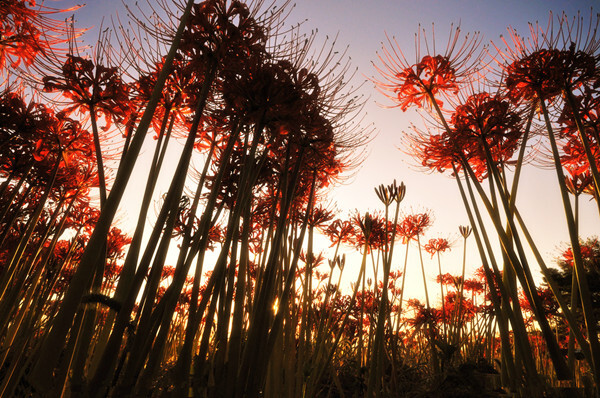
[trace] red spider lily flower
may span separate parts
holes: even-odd
[[[191,280],[186,279],[185,284],[181,291],[175,311],[180,317],[186,317],[189,306],[192,300],[192,293]]]
[[[405,152],[418,160],[419,164],[427,169],[442,172],[448,170],[459,171],[468,164],[479,180],[483,180],[488,172],[486,149],[482,144],[486,145],[494,162],[505,164],[510,162],[513,155],[519,146],[522,130],[523,119],[510,102],[499,94],[492,95],[484,92],[471,95],[462,103],[457,106],[451,116],[451,123],[447,130],[439,134],[431,134],[414,129],[413,133],[404,136]]]
[[[175,267],[167,265],[166,265],[162,268],[161,275],[161,282],[168,279],[169,278],[173,278],[175,274]]]
[[[238,195],[240,181],[239,180],[245,164],[246,154],[245,149],[238,145],[233,151],[228,158],[223,158],[221,151],[215,152],[216,161],[212,164],[212,174],[207,177],[207,186],[210,190],[214,186],[220,167],[223,167],[223,163],[227,165],[220,184],[218,187],[218,200],[223,203],[228,208],[233,208],[236,199]],[[263,174],[262,178],[266,178]]]
[[[551,100],[556,97],[564,90],[573,91],[581,85],[594,78],[596,67],[595,55],[600,46],[600,42],[595,35],[600,19],[592,14],[588,26],[582,25],[582,18],[576,17],[571,23],[565,14],[557,17],[558,31],[554,31],[554,17],[551,13],[547,29],[543,29],[537,24],[531,27],[531,38],[526,41],[523,37],[519,36],[513,28],[509,29],[509,36],[512,41],[512,46],[504,40],[508,50],[498,51],[506,72],[506,86],[509,91],[509,95],[514,101],[539,99],[544,100]]]
[[[402,276],[402,272],[398,270],[396,271],[390,271],[389,276],[390,283],[391,282],[399,281]]]
[[[177,123],[184,126],[187,122],[187,118],[191,112],[189,106],[195,106],[189,102],[187,87],[193,83],[189,68],[182,58],[182,54],[177,54],[173,62],[171,72],[166,81],[160,97],[160,105],[157,109],[153,117],[153,127],[156,132],[160,132],[160,125],[166,114],[173,114]],[[136,104],[144,104],[148,102],[159,74],[164,64],[164,59],[155,64],[150,72],[141,74],[133,86],[135,94],[132,97],[132,102]]]
[[[113,227],[109,232],[107,239],[107,246],[106,253],[107,260],[113,262],[123,258],[125,254],[124,247],[130,244],[132,239],[123,233],[119,228]]]
[[[397,97],[398,106],[405,112],[412,105],[421,107],[431,101],[431,96],[435,96],[439,92],[449,92],[453,94],[458,94],[458,86],[456,83],[456,71],[451,65],[449,58],[441,55],[431,56],[427,55],[421,59],[419,63],[403,70],[396,75],[399,85],[393,90]],[[443,105],[442,101],[436,100],[439,106]]]
[[[568,189],[577,196],[584,192],[588,193],[598,199],[593,181],[592,162],[596,168],[600,167],[600,151],[598,146],[600,126],[599,114],[600,108],[600,102],[598,94],[598,79],[591,86],[583,86],[582,95],[572,97],[576,104],[577,112],[582,127],[580,132],[576,124],[574,115],[570,105],[567,101],[558,120],[562,127],[558,136],[567,140],[560,143],[562,151],[560,161],[563,167],[571,177],[566,177],[566,184]],[[582,143],[583,138],[587,138],[589,155],[586,151]]]
[[[453,144],[452,138],[445,132],[438,134],[433,134],[425,133],[413,128],[413,132],[403,136],[403,151],[417,160],[420,166],[427,170],[431,170],[442,173],[448,170],[453,170],[453,166],[460,170],[461,153]]]
[[[563,167],[571,176],[573,178],[573,182],[581,184],[582,192],[586,188],[584,183],[586,180],[586,175],[590,175],[591,167],[582,144],[578,137],[569,137],[566,142],[562,144],[562,153],[560,156],[560,160]],[[596,145],[590,148],[592,155],[596,161],[596,165],[600,168],[600,148]],[[593,184],[590,184],[590,189],[593,189]]]
[[[435,328],[439,323],[441,319],[441,312],[434,308],[428,308],[417,299],[410,299],[407,303],[408,307],[414,311],[414,316],[408,319],[408,324],[418,330],[419,329],[427,326]]]
[[[456,107],[451,117],[452,128],[451,136],[455,144],[462,148],[467,161],[477,157],[477,162],[485,162],[486,156],[481,144],[485,143],[489,149],[495,162],[505,163],[512,157],[518,146],[523,130],[523,119],[520,114],[507,99],[498,94],[492,95],[486,92],[482,92],[471,95],[462,103]]]
[[[47,153],[45,146],[47,128],[57,123],[56,118],[53,111],[44,105],[32,101],[27,104],[19,94],[5,91],[0,96],[0,142],[2,142],[2,154],[0,158],[0,171],[10,173],[14,170],[18,170],[29,165],[32,157],[41,162]],[[52,144],[55,148],[57,143],[54,138]]]
[[[221,243],[223,241],[225,234],[225,229],[219,224],[215,224],[210,227],[208,238],[207,245],[208,250],[214,251],[217,243]]]
[[[417,62],[413,64],[407,61],[396,41],[388,39],[389,49],[384,46],[379,56],[382,66],[376,68],[383,79],[375,82],[382,93],[390,98],[404,111],[413,105],[419,107],[426,105],[431,106],[433,99],[439,106],[443,106],[436,94],[453,95],[458,92],[459,85],[464,77],[471,73],[481,56],[482,53],[476,54],[480,41],[477,34],[471,37],[467,36],[460,45],[461,35],[460,26],[455,29],[451,28],[449,42],[444,54],[435,53],[435,43],[428,43],[424,29],[422,36],[420,27],[417,39]],[[421,57],[420,52],[422,43],[428,53],[431,47],[434,52]]]
[[[99,210],[90,206],[86,200],[81,200],[76,202],[73,209],[70,214],[69,220],[72,227],[76,229],[82,229],[83,233],[87,235],[91,235],[98,219],[100,214]]]
[[[465,143],[457,139],[457,134],[450,135],[447,131],[437,134],[431,134],[413,128],[413,132],[403,135],[403,151],[418,161],[418,165],[423,167],[426,171],[434,171],[442,173],[448,170],[452,171],[451,175],[454,176],[454,170],[459,173],[462,169],[462,162],[466,160],[480,182],[487,175],[487,166],[482,156],[474,156],[473,153],[478,154],[483,153],[475,142]]]
[[[361,291],[357,293],[356,301],[355,305],[358,310],[362,307],[364,313],[369,314],[376,314],[378,310],[379,306],[379,300],[376,296],[374,292],[370,290],[366,290],[363,292]]]
[[[77,267],[70,266],[64,267],[60,270],[60,274],[58,277],[53,289],[53,293],[58,294],[63,293],[66,288],[69,284],[75,272],[76,268]]]
[[[113,291],[116,287],[116,283],[120,275],[122,270],[122,266],[114,262],[110,262],[105,265],[104,272],[102,290],[107,291]]]
[[[590,264],[591,262],[600,258],[600,244],[597,239],[593,239],[588,242],[580,245],[582,258],[585,264]],[[574,260],[571,246],[560,255],[559,261],[565,264],[569,267],[573,267],[573,262]]]
[[[92,135],[81,127],[80,123],[67,117],[60,111],[51,123],[47,123],[40,147],[45,149],[46,156],[51,151],[61,156],[60,165],[55,184],[58,190],[68,195],[79,194],[87,194],[90,188],[98,187],[98,180],[96,167],[94,159],[94,147]],[[41,160],[34,153],[34,158],[39,161]]]
[[[174,57],[171,74],[168,77],[165,86],[161,92],[160,101],[161,106],[167,111],[178,107],[184,103],[186,98],[184,90],[189,82],[189,77],[184,74],[184,68],[185,64],[180,53]],[[135,89],[136,93],[134,98],[141,103],[147,103],[150,99],[154,85],[155,85],[159,74],[164,65],[164,58],[155,64],[150,72],[141,74],[138,79],[135,85]]]
[[[464,283],[464,290],[469,291],[470,291],[476,294],[483,293],[484,291],[484,283],[479,279],[466,279]]]
[[[280,123],[277,131],[287,136],[290,131],[285,128],[281,129],[281,120],[297,120],[297,109],[302,108],[302,95],[296,88],[292,80],[293,67],[288,61],[280,61],[273,63],[264,63],[262,59],[257,59],[246,66],[246,72],[242,74],[238,71],[233,71],[235,75],[225,79],[223,89],[224,98],[229,108],[236,113],[245,115],[251,122],[267,124],[276,120]]]
[[[559,312],[559,305],[554,296],[550,288],[546,287],[537,287],[537,293],[540,298],[545,312],[547,316],[557,316]],[[519,296],[519,302],[522,308],[532,314],[533,314],[533,310],[529,302],[522,292]]]
[[[486,274],[485,270],[483,266],[479,266],[473,273],[476,278],[483,281],[486,281]]]
[[[516,102],[523,100],[534,100],[539,95],[540,99],[546,100],[551,99],[556,96],[561,92],[561,79],[563,72],[564,53],[558,50],[543,50],[536,51],[513,62],[506,68],[507,76],[505,83],[510,97]]]
[[[22,61],[27,66],[31,66],[39,54],[45,54],[58,45],[67,41],[67,32],[68,28],[64,21],[52,19],[50,15],[74,11],[82,6],[77,6],[67,9],[56,9],[36,4],[36,0],[3,0],[0,9],[0,70],[4,69],[8,61],[12,69],[17,68]]]
[[[312,209],[308,218],[308,225],[312,227],[318,227],[322,228],[324,225],[326,223],[333,219],[334,212],[325,208],[319,205]]]
[[[315,276],[318,281],[318,282],[322,282],[328,279],[330,275],[326,272],[319,272],[317,269],[315,272]],[[318,256],[316,263],[315,261],[316,266],[320,265],[324,260],[324,258],[321,251]]]
[[[179,216],[175,224],[172,234],[173,238],[181,237],[187,230],[189,226],[190,220],[193,216],[193,220],[191,228],[190,235],[191,236],[195,235],[198,231],[200,220],[197,216],[191,214],[189,208],[188,209],[185,204],[179,209]],[[222,242],[225,235],[225,229],[219,224],[213,224],[209,230],[207,242],[207,249],[214,251],[216,247],[216,244]]]
[[[14,58],[10,66],[16,68],[23,59],[28,66],[32,64],[37,54],[42,49],[38,43],[41,33],[36,25],[35,20],[38,16],[37,12],[27,6],[35,7],[35,1],[12,0],[4,3],[0,12],[1,29],[0,54],[0,69],[4,68],[7,59]]]
[[[388,291],[392,291],[392,290],[396,289],[395,282],[393,281],[388,281]],[[383,281],[379,280],[377,284],[377,290],[378,292],[382,292],[383,290]]]
[[[66,261],[70,251],[71,247],[71,242],[67,240],[61,240],[56,243],[56,244],[53,251],[53,255],[57,262],[59,263],[63,263]]]
[[[27,105],[19,95],[12,93],[4,93],[0,98],[0,139],[3,143],[0,152],[0,173],[19,175],[19,170],[29,167],[31,160],[35,160],[35,165],[29,172],[29,177],[38,179],[37,183],[52,177],[50,173],[58,161],[59,166],[51,193],[52,197],[70,198],[74,195],[87,195],[89,188],[97,186],[93,157],[93,141],[90,134],[81,128],[80,123],[67,117],[61,112],[55,114],[52,109],[32,101]]]
[[[431,254],[431,258],[437,253],[444,252],[451,249],[451,246],[448,240],[444,238],[431,238],[424,246],[425,251]]]
[[[417,237],[422,235],[431,225],[433,221],[432,217],[430,212],[423,212],[425,213],[412,214],[404,217],[401,222],[397,226],[397,234],[402,238],[404,243],[410,240],[416,239]]]
[[[172,234],[174,238],[183,236],[185,231],[186,231],[190,222],[192,223],[191,228],[190,235],[192,236],[196,233],[198,229],[200,224],[200,220],[197,216],[190,213],[189,204],[189,200],[186,205],[180,207],[179,211],[179,215],[175,223]]]
[[[358,248],[363,248],[366,242],[368,245],[367,251],[381,249],[385,247],[386,243],[391,243],[394,226],[392,222],[388,221],[386,227],[386,222],[384,218],[381,214],[377,213],[373,215],[366,213],[364,217],[361,217],[359,213],[357,213],[352,219],[356,226],[355,231],[360,231],[363,233],[355,234],[354,237],[353,244]]]
[[[323,252],[319,252],[317,255],[305,253],[306,252],[302,251],[301,252],[299,257],[301,261],[308,265],[309,263],[311,269],[314,268],[318,267],[324,263],[325,259]]]
[[[380,215],[375,215],[377,216],[373,219],[373,223],[371,229],[371,234],[369,240],[371,249],[382,249],[386,246],[386,242],[390,245],[394,226],[393,222],[389,221],[387,223],[387,227],[384,217]]]
[[[451,291],[445,296],[445,300],[442,311],[444,311],[445,315],[445,319],[449,320],[449,321],[453,319],[453,314],[456,314],[458,309],[458,303],[460,303],[461,307],[460,311],[461,319],[457,320],[455,318],[454,322],[458,322],[460,326],[463,325],[467,322],[473,319],[478,312],[478,307],[474,305],[472,301],[468,298],[464,297],[461,299],[457,291]]]
[[[336,245],[340,242],[345,243],[352,243],[352,238],[356,233],[355,229],[351,221],[344,221],[337,219],[332,222],[329,225],[323,232],[331,241],[333,243],[329,246],[332,247]]]
[[[224,57],[229,53],[234,56],[237,50],[249,51],[262,44],[266,39],[266,33],[263,26],[256,19],[255,10],[251,11],[247,5],[239,1],[228,2],[223,0],[207,0],[194,5],[188,25],[185,30],[180,47],[180,51],[190,58],[213,57],[217,59]],[[225,45],[224,41],[229,41],[229,45]],[[237,53],[240,57],[242,54]]]
[[[337,144],[332,142],[325,144],[324,142],[318,143],[317,137],[309,148],[308,155],[306,161],[308,167],[312,170],[323,170],[316,175],[316,186],[320,189],[329,187],[332,184],[341,180],[341,172],[347,170],[353,166],[343,158],[348,156],[342,154]]]
[[[590,194],[590,195],[594,196],[594,191],[593,180],[592,175],[588,172],[578,173],[577,171],[566,168],[570,175],[565,177],[565,181],[567,188],[573,195],[578,196],[585,192]]]
[[[42,139],[39,139],[35,144],[35,149],[33,153],[33,157],[36,161],[40,161],[44,160],[49,153],[50,152],[47,148],[43,147],[43,143],[44,143]]]
[[[104,130],[110,128],[112,118],[124,120],[129,112],[129,86],[122,82],[119,72],[118,67],[106,67],[89,59],[69,54],[61,70],[61,75],[56,77],[48,76],[43,78],[45,92],[59,92],[73,103],[62,111],[67,115],[77,110],[82,113],[94,112],[98,115],[104,115],[106,123]]]
[[[185,74],[191,78],[186,86],[185,91],[191,104],[197,104],[206,78],[218,68],[220,73],[226,76],[220,83],[225,83],[245,75],[249,65],[255,63],[257,55],[263,57],[265,53],[266,34],[265,27],[256,20],[255,10],[251,11],[247,5],[240,1],[209,0],[194,4],[188,24],[184,30],[179,50],[187,62]],[[227,88],[221,87],[224,97],[227,97]]]
[[[456,280],[461,278],[460,277],[451,275],[452,274],[446,273],[445,274],[439,275],[436,276],[436,282],[441,284],[445,286],[456,286]]]

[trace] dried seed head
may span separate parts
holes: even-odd
[[[396,201],[399,203],[404,199],[406,191],[406,187],[404,183],[402,182],[401,181],[400,186],[397,187]],[[394,183],[395,185],[395,180]]]
[[[387,208],[390,205],[394,199],[394,195],[395,196],[390,188],[391,186],[386,187],[382,184],[380,185],[374,189],[378,197]]]
[[[459,230],[464,239],[468,238],[472,231],[472,228],[469,226],[459,226]]]
[[[393,183],[387,186],[387,187],[382,184],[375,188],[375,191],[378,197],[386,207],[390,205],[393,201],[397,201],[399,203],[403,200],[405,193],[406,187],[402,181],[399,187],[395,179],[394,179]]]

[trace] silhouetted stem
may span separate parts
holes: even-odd
[[[583,263],[577,230],[565,182],[565,177],[563,172],[557,145],[549,118],[545,102],[540,102],[553,155],[554,164],[566,218],[573,255],[574,263],[574,268],[578,283],[581,295],[582,309],[587,329],[592,355],[593,364],[592,368],[594,375],[596,386],[600,386],[600,371],[597,370],[600,365],[600,345],[598,341],[597,324],[593,310],[591,296],[587,279],[587,275]]]
[[[545,340],[559,379],[564,378],[568,378],[569,373],[564,358],[561,353],[553,333],[549,325],[530,270],[521,244],[515,228],[513,217],[508,213],[509,209],[508,201],[505,195],[500,195],[505,209],[513,240],[509,239],[499,219],[499,214],[494,211],[485,193],[478,182],[471,168],[465,168],[469,172],[472,181],[480,196],[492,220],[501,243],[501,246],[518,278],[531,305]],[[491,167],[492,174],[496,181],[498,187],[501,187],[496,168]],[[484,147],[489,162],[491,165],[491,158],[488,148]],[[513,241],[518,251],[518,257],[513,248]]]
[[[96,158],[98,178],[99,180],[100,208],[102,209],[106,202],[107,196],[106,180],[104,172],[104,167],[101,146],[98,129],[97,122],[97,117],[94,106],[90,104],[89,109],[93,135],[94,147]]]
[[[101,213],[95,229],[82,256],[80,264],[72,278],[59,311],[55,318],[50,331],[40,350],[39,356],[28,378],[34,389],[39,392],[50,390],[53,381],[52,373],[58,361],[66,337],[70,329],[81,298],[89,287],[95,270],[98,257],[102,256],[102,250],[112,222],[126,187],[140,151],[147,131],[149,127],[163,87],[172,67],[172,63],[194,2],[189,0],[181,18],[180,23],[154,88],[139,125],[124,159],[122,167],[117,174],[111,192]]]
[[[453,163],[453,170],[461,196],[464,204],[483,265],[487,281],[490,291],[490,297],[498,320],[498,324],[500,331],[500,336],[503,346],[510,346],[510,338],[508,326],[508,317],[515,325],[514,316],[510,308],[502,307],[498,296],[504,297],[508,296],[504,286],[500,283],[496,283],[500,274],[490,249],[489,242],[486,233],[482,226],[481,237],[477,225],[483,225],[479,211],[474,201],[469,202],[455,166]],[[510,379],[514,381],[516,370],[511,350],[503,352],[503,360],[506,366]],[[521,347],[522,338],[522,334],[517,334],[517,347]],[[490,256],[490,260],[494,270],[490,269],[486,254],[486,249]],[[525,338],[527,348],[529,341]],[[500,295],[498,295],[497,287],[500,291]],[[471,210],[470,202],[474,209]],[[482,236],[484,241],[482,243]]]

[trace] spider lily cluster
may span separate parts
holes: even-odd
[[[506,50],[495,47],[487,50],[490,60],[485,62],[475,40],[467,36],[461,48],[469,51],[455,53],[457,34],[443,55],[428,54],[411,66],[393,40],[380,56],[382,77],[379,87],[404,111],[410,106],[422,108],[431,114],[431,125],[424,131],[418,130],[405,136],[406,149],[423,167],[440,172],[450,171],[456,180],[480,253],[502,341],[501,369],[506,387],[530,396],[543,396],[551,386],[540,381],[545,372],[536,362],[519,298],[520,289],[529,309],[534,315],[540,338],[553,365],[552,379],[580,386],[575,374],[580,370],[574,358],[574,347],[578,346],[583,355],[588,376],[594,379],[596,395],[600,379],[598,368],[598,321],[593,309],[590,270],[585,268],[578,228],[578,199],[585,191],[600,208],[598,184],[599,145],[597,120],[598,40],[595,33],[600,17],[592,14],[588,21],[579,15],[571,20],[565,15],[551,16],[548,28],[531,25],[531,37],[525,39],[509,28],[510,41],[505,40]],[[563,201],[573,259],[572,289],[578,296],[571,294],[569,303],[555,276],[546,265],[518,209],[517,195],[522,167],[528,162],[537,161],[550,165],[556,173],[557,188]],[[561,350],[561,336],[532,274],[534,269],[540,270],[560,312],[570,338],[567,356]],[[533,144],[547,148],[545,157],[539,157],[540,150],[527,152]],[[439,97],[443,94],[450,106],[443,109]],[[499,251],[493,248],[494,239],[501,246]],[[445,62],[431,62],[436,57]],[[478,59],[479,68],[471,62]]]
[[[401,207],[408,188],[396,182],[374,188],[384,210],[340,218],[324,204],[326,189],[361,160],[359,150],[371,133],[356,122],[362,107],[348,64],[332,43],[314,51],[316,37],[283,27],[288,5],[219,0],[166,2],[162,0],[131,12],[131,24],[103,31],[95,48],[78,49],[77,36],[84,33],[53,18],[62,11],[17,0],[0,9],[0,75],[3,79],[0,100],[0,396],[74,396],[316,397],[356,395],[374,397],[440,393],[447,376],[466,363],[478,364],[478,375],[498,360],[504,388],[540,397],[551,384],[545,378],[599,381],[594,285],[587,278],[598,270],[598,240],[578,241],[578,197],[589,194],[598,202],[597,41],[563,18],[558,20],[560,35],[540,30],[532,48],[514,34],[514,48],[497,54],[502,79],[487,91],[475,92],[472,77],[484,57],[477,35],[460,44],[460,29],[454,29],[445,54],[426,54],[410,65],[397,47],[384,49],[381,90],[387,90],[400,108],[423,107],[433,114],[439,132],[409,134],[406,147],[425,167],[454,173],[471,223],[458,229],[464,246],[461,276],[448,273],[441,257],[453,246],[447,238],[424,238],[434,219],[430,211],[411,214]],[[547,136],[561,189],[572,240],[556,271],[545,266],[519,213],[515,198],[529,136]],[[130,237],[116,226],[117,211],[132,177],[146,181],[140,192],[137,220]],[[466,272],[466,240],[475,238],[483,266],[470,279]],[[406,275],[415,270],[422,275],[424,302],[405,296]],[[541,288],[533,278],[524,246],[529,245],[547,280]],[[353,249],[361,259],[350,290],[343,287]],[[437,280],[427,279],[423,250],[437,261]],[[139,172],[139,155],[148,135],[152,136],[149,162]],[[163,193],[158,182],[166,162],[176,166]],[[331,240],[330,251],[318,251],[319,234]],[[491,247],[495,235],[502,245],[501,259]],[[410,249],[418,252],[419,264],[408,263]],[[513,182],[508,184],[507,166],[515,166]],[[494,228],[486,231],[482,205]],[[174,141],[182,144],[174,156],[169,148]],[[403,245],[403,261],[393,254]],[[156,196],[156,215],[149,210]],[[536,115],[546,124],[538,129]]]

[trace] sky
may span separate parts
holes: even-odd
[[[302,30],[307,32],[318,28],[317,44],[337,36],[336,46],[340,51],[346,49],[352,65],[358,69],[355,79],[355,85],[378,75],[373,65],[387,36],[394,37],[409,60],[414,60],[414,37],[421,24],[429,34],[434,23],[439,50],[444,50],[451,24],[459,24],[462,32],[480,32],[483,44],[493,42],[501,46],[501,35],[505,35],[510,25],[523,35],[529,31],[528,22],[538,21],[545,27],[551,11],[557,14],[563,11],[573,17],[579,9],[584,16],[589,16],[591,7],[600,5],[597,1],[515,0],[498,1],[484,0],[379,0],[375,1],[335,0],[297,0],[287,20],[289,25],[303,22]],[[362,212],[383,209],[373,189],[380,184],[390,184],[394,179],[405,182],[407,190],[401,209],[405,214],[432,210],[435,222],[423,238],[444,237],[456,242],[451,252],[442,256],[443,271],[459,274],[462,262],[462,249],[457,226],[469,224],[455,181],[447,175],[426,173],[416,167],[414,161],[400,150],[402,133],[411,130],[411,123],[424,128],[422,119],[413,112],[403,112],[398,108],[389,108],[391,101],[375,90],[373,83],[367,80],[360,92],[366,97],[364,126],[373,125],[376,135],[366,146],[367,156],[349,180],[332,190],[330,197],[343,216],[357,209]],[[542,253],[549,264],[566,246],[567,230],[554,172],[527,166],[524,170],[517,205]],[[111,14],[123,8],[120,0],[92,1],[77,12],[76,19],[81,27],[99,26],[103,15],[106,26]],[[600,223],[593,203],[582,203],[581,234],[583,238],[597,234]],[[413,249],[408,260],[415,266],[407,271],[409,296],[420,296],[423,288],[420,271],[417,267],[417,253]],[[470,238],[467,254],[468,269],[473,270],[481,265],[474,244],[474,239]],[[135,200],[129,197],[120,213],[121,219],[127,219],[135,207]],[[437,272],[437,264],[426,257],[426,266],[432,279]],[[56,7],[71,6],[74,1],[55,1]],[[403,257],[397,254],[392,268],[400,267]],[[92,28],[87,37],[93,41],[97,34]]]

